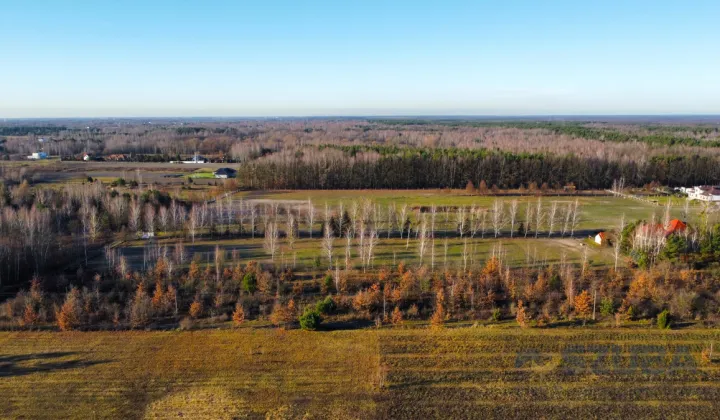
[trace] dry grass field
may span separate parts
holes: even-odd
[[[699,329],[676,330],[576,328],[523,330],[504,325],[495,327],[455,328],[433,331],[422,328],[313,332],[244,328],[237,330],[206,330],[175,332],[0,333],[0,391],[4,397],[0,409],[1,418],[190,418],[194,419],[243,418],[528,418],[715,418],[720,404],[720,366],[700,354],[720,338],[718,331]]]

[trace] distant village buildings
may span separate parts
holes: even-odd
[[[720,186],[695,186],[693,187],[682,187],[678,190],[686,194],[690,200],[697,200],[711,202],[720,202]]]
[[[46,152],[41,152],[35,152],[28,156],[27,159],[32,160],[40,160],[47,159],[48,156]]]
[[[236,170],[229,168],[218,168],[214,173],[214,177],[218,179],[222,179],[235,178],[236,176]]]

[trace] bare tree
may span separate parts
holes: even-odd
[[[663,221],[663,225],[666,229],[670,226],[671,216],[672,203],[671,202],[672,197],[668,197],[668,199],[666,203]]]
[[[168,209],[164,206],[160,206],[158,213],[158,217],[157,218],[161,229],[165,231],[167,231],[169,227],[169,214]]]
[[[530,230],[530,224],[532,223],[533,217],[533,208],[529,201],[527,203],[526,201],[525,214],[525,215],[524,237],[527,238],[528,233]]]
[[[430,231],[430,235],[434,240],[436,228],[436,224],[437,208],[435,204],[432,204],[430,211],[431,217]]]
[[[418,251],[420,263],[421,266],[423,264],[423,260],[427,250],[428,244],[428,240],[430,236],[427,217],[423,217],[420,227],[418,235]]]
[[[373,268],[375,248],[378,242],[378,233],[375,228],[371,228],[369,232],[366,248],[366,259],[367,261],[366,266],[368,265]]]
[[[252,203],[248,203],[250,210],[249,215],[251,232],[251,236],[254,240],[255,237],[256,227],[256,222],[258,214],[258,210],[256,204]]]
[[[404,203],[401,207],[400,212],[398,224],[399,224],[400,232],[400,237],[402,240],[403,236],[403,233],[406,222],[407,216],[408,207],[406,203]],[[409,236],[409,231],[408,234]]]
[[[322,244],[325,253],[328,259],[328,265],[331,270],[332,267],[333,242],[334,239],[332,229],[328,220],[327,222],[326,220],[324,228],[324,236]]]
[[[456,217],[457,225],[460,237],[462,238],[464,236],[466,224],[466,208],[463,206],[459,206],[456,211]]]
[[[518,208],[518,201],[515,199],[511,201],[509,208],[510,223],[511,223],[510,237],[512,238],[515,230],[515,226]]]
[[[431,249],[431,270],[434,270],[436,254],[435,239],[434,235],[432,238]]]
[[[189,215],[187,222],[188,231],[191,236],[193,245],[195,242],[195,237],[197,232],[199,221],[199,213],[197,205],[192,205],[190,210]]]
[[[571,224],[571,237],[574,237],[574,232],[577,227],[578,227],[580,220],[580,210],[579,201],[577,198],[574,203],[572,211]]]
[[[273,221],[269,221],[265,230],[265,235],[264,246],[267,252],[271,254],[271,258],[274,262],[274,257],[277,251],[278,247],[278,238],[279,236],[277,224],[273,219]]]
[[[392,203],[388,205],[387,213],[388,215],[388,223],[387,238],[389,239],[395,227],[397,222],[396,219],[397,219],[396,214],[396,207],[395,203]]]
[[[138,232],[140,225],[141,209],[140,204],[134,197],[130,202],[128,217],[128,225],[129,229],[133,232]]]
[[[552,236],[554,232],[554,228],[555,224],[557,209],[558,209],[558,205],[557,201],[553,201],[551,204],[550,209],[547,216],[548,220],[548,237]]]
[[[349,227],[346,231],[346,235],[345,236],[346,240],[345,253],[345,267],[346,271],[350,270],[351,269],[352,261],[351,249],[352,239],[351,229]]]
[[[313,227],[315,220],[315,208],[310,198],[308,198],[307,203],[307,213],[308,229],[309,237],[312,238],[313,228]]]
[[[614,249],[614,268],[617,272],[618,265],[618,261],[621,254],[621,248],[622,242],[624,238],[625,218],[625,214],[623,213],[620,220],[619,230],[615,238]]]
[[[569,230],[571,217],[572,215],[572,209],[573,205],[572,202],[568,202],[566,206],[562,216],[563,218],[563,223],[561,233],[561,237],[564,237]]]
[[[463,272],[467,272],[467,263],[469,256],[469,254],[468,241],[466,237],[463,241],[462,257],[463,261]]]
[[[286,237],[288,245],[291,250],[294,249],[294,245],[297,235],[297,224],[295,216],[292,211],[288,209],[286,221]]]
[[[502,201],[496,199],[493,204],[492,213],[492,218],[491,220],[495,238],[499,236],[502,229],[505,223],[504,214],[504,206]]]
[[[535,238],[537,238],[544,218],[544,216],[541,199],[539,198],[536,204],[535,215]]]
[[[150,204],[146,204],[144,211],[144,218],[145,230],[148,232],[155,232],[155,211],[154,207]]]

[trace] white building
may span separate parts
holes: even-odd
[[[40,160],[47,159],[48,156],[46,152],[35,152],[31,154],[33,155],[28,156],[27,158],[31,160]]]
[[[197,152],[196,152],[191,160],[187,161],[182,161],[182,163],[191,164],[201,164],[206,163],[206,160],[202,157],[197,154]]]
[[[607,236],[605,232],[599,232],[599,233],[595,235],[594,240],[596,244],[601,245],[606,245],[607,241]]]
[[[692,200],[696,200],[712,202],[720,202],[720,186],[694,186],[696,187],[685,188],[683,192],[684,192],[688,195],[688,199]]]

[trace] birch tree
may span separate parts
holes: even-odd
[[[543,221],[544,216],[541,199],[538,199],[535,210],[535,238],[537,238]]]
[[[552,201],[551,204],[550,209],[547,216],[548,222],[548,237],[551,237],[554,232],[554,228],[555,224],[556,216],[558,205],[557,201]]]
[[[308,231],[309,237],[312,238],[313,228],[314,223],[315,219],[315,209],[313,204],[309,197],[307,203],[307,211]]]
[[[511,226],[510,235],[511,239],[512,238],[514,234],[517,214],[518,208],[518,201],[515,199],[511,201],[509,208],[509,214]]]
[[[574,237],[574,233],[576,228],[578,227],[580,220],[580,208],[579,201],[577,198],[574,203],[572,211],[571,224],[571,237]]]
[[[403,232],[405,227],[407,216],[408,207],[406,203],[404,203],[401,207],[400,211],[398,225],[399,223],[400,235],[401,240],[403,237]]]
[[[279,236],[278,227],[276,221],[269,221],[265,229],[265,233],[264,246],[266,250],[271,256],[271,260],[275,261],[274,260],[275,254],[277,253]]]
[[[332,269],[333,239],[334,241],[332,229],[330,225],[329,221],[326,221],[324,227],[324,237],[322,243],[322,247],[325,254],[327,256],[329,269]]]
[[[493,204],[492,213],[492,220],[491,220],[495,238],[497,238],[500,234],[501,230],[505,223],[504,216],[504,206],[502,201],[496,199]]]

